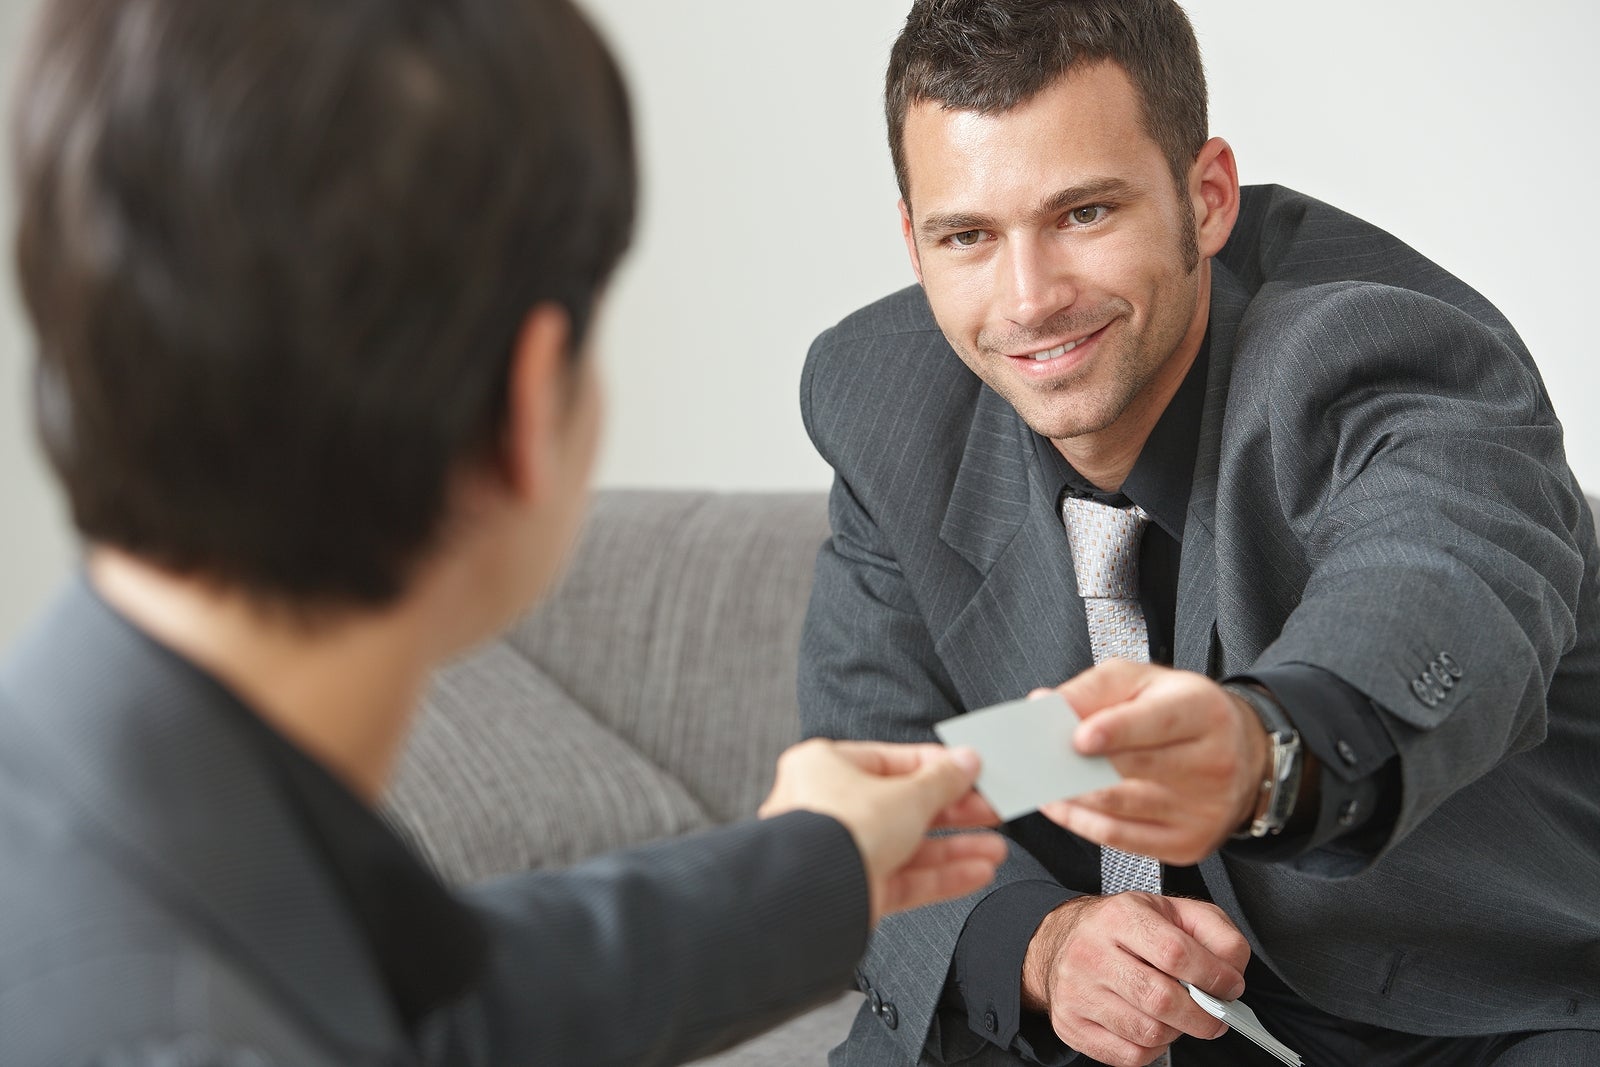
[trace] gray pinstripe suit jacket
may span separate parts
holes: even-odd
[[[1326,668],[1366,694],[1400,754],[1404,798],[1394,831],[1374,856],[1326,847],[1290,864],[1263,865],[1221,853],[1202,864],[1209,890],[1278,973],[1310,1002],[1342,1016],[1429,1035],[1600,1026],[1600,608],[1594,522],[1564,458],[1561,431],[1530,357],[1510,326],[1483,298],[1390,235],[1285,188],[1247,188],[1238,228],[1214,267],[1207,394],[1179,572],[1175,664],[1214,675],[1293,662]],[[940,334],[920,290],[913,287],[854,314],[816,340],[803,373],[802,407],[809,434],[835,471],[831,539],[821,552],[802,650],[800,699],[807,734],[924,739],[937,719],[1057,683],[1092,664],[1066,539],[1015,412],[966,370]],[[931,1061],[1013,1062],[935,1008],[971,899],[905,916],[879,928],[860,973],[894,1011],[862,1016],[835,1062],[877,1065],[915,1060],[926,1039]],[[1016,846],[999,882],[1038,877],[1093,891],[1093,848],[1052,826],[1028,854]],[[1464,676],[1438,700],[1425,674],[1441,652],[1460,664]]]
[[[424,1021],[421,1035],[407,1034],[342,895],[308,835],[215,683],[129,625],[80,584],[70,590],[0,668],[0,1063],[8,1067],[360,1067],[368,1065],[668,1064],[703,1054],[755,1032],[844,987],[867,938],[865,877],[848,831],[834,820],[804,812],[736,825],[600,858],[570,870],[510,876],[463,893],[491,934],[489,970],[477,988]]]

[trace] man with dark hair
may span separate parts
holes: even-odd
[[[857,975],[870,1000],[834,1063],[1272,1063],[1200,1008],[1183,983],[1221,999],[1243,996],[1272,1032],[1314,1064],[1600,1063],[1600,802],[1600,605],[1594,520],[1563,456],[1561,432],[1532,360],[1510,325],[1481,296],[1387,234],[1286,188],[1240,188],[1231,147],[1209,135],[1200,51],[1184,13],[1172,0],[917,0],[891,55],[886,101],[904,237],[919,284],[853,314],[814,343],[801,385],[805,425],[834,472],[831,540],[821,551],[802,650],[800,702],[808,735],[920,740],[944,717],[1056,685],[1077,714],[1075,748],[1112,759],[1123,781],[1007,823],[1013,853],[989,891],[885,923]]]
[[[373,813],[431,665],[492,634],[549,584],[578,525],[599,429],[599,385],[585,330],[629,237],[635,204],[635,157],[623,83],[603,44],[566,0],[55,0],[45,9],[15,115],[20,281],[38,335],[38,427],[89,547],[85,572],[0,665],[0,1054],[5,1066],[672,1063],[703,1054],[773,1023],[843,986],[878,916],[981,887],[1005,852],[995,834],[924,837],[929,825],[971,824],[990,814],[971,790],[976,761],[932,746],[807,742],[783,756],[761,820],[449,894]]]

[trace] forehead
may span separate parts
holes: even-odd
[[[1075,69],[1009,111],[990,113],[946,109],[936,102],[920,101],[908,110],[903,134],[909,199],[915,215],[962,211],[1003,213],[1011,206],[1032,205],[1057,190],[1114,178],[1144,189],[1159,180],[1171,185],[1164,154],[1143,127],[1141,102],[1131,81],[1119,64],[1102,62]]]

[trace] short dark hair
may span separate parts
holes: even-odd
[[[638,181],[630,111],[621,75],[601,39],[568,0],[52,0],[38,26],[12,120],[19,225],[16,247],[23,297],[37,336],[35,421],[81,533],[166,567],[302,606],[381,605],[399,596],[415,564],[444,536],[449,481],[464,464],[486,458],[503,429],[510,357],[522,322],[536,303],[557,302],[571,316],[576,354],[598,293],[631,239]]]
[[[1126,70],[1139,94],[1146,131],[1161,148],[1180,187],[1208,136],[1207,89],[1198,43],[1185,12],[1172,0],[916,0],[893,47],[887,74],[885,100],[890,146],[900,194],[910,202],[903,138],[907,110],[926,100],[949,109],[991,113],[1008,111],[1054,83],[1075,65],[1112,60]]]

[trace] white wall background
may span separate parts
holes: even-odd
[[[610,385],[609,435],[599,471],[602,485],[821,488],[829,474],[812,453],[796,413],[798,376],[809,339],[858,305],[908,283],[878,103],[884,62],[909,0],[812,0],[799,6],[764,0],[580,0],[607,32],[629,72],[640,117],[647,181],[640,238],[613,291],[601,336]],[[1260,0],[1187,0],[1211,74],[1214,131],[1233,142],[1246,182],[1283,182],[1387,227],[1480,289],[1507,313],[1534,351],[1567,429],[1569,457],[1581,480],[1600,488],[1600,422],[1587,409],[1600,383],[1588,327],[1597,283],[1600,78],[1589,52],[1600,33],[1600,8],[1573,0],[1526,0],[1513,10],[1484,0],[1348,0],[1336,5]],[[26,346],[7,262],[0,292],[0,645],[11,636],[71,564],[72,544],[29,437],[25,415]],[[0,63],[8,81],[21,26],[36,0],[0,0]]]

